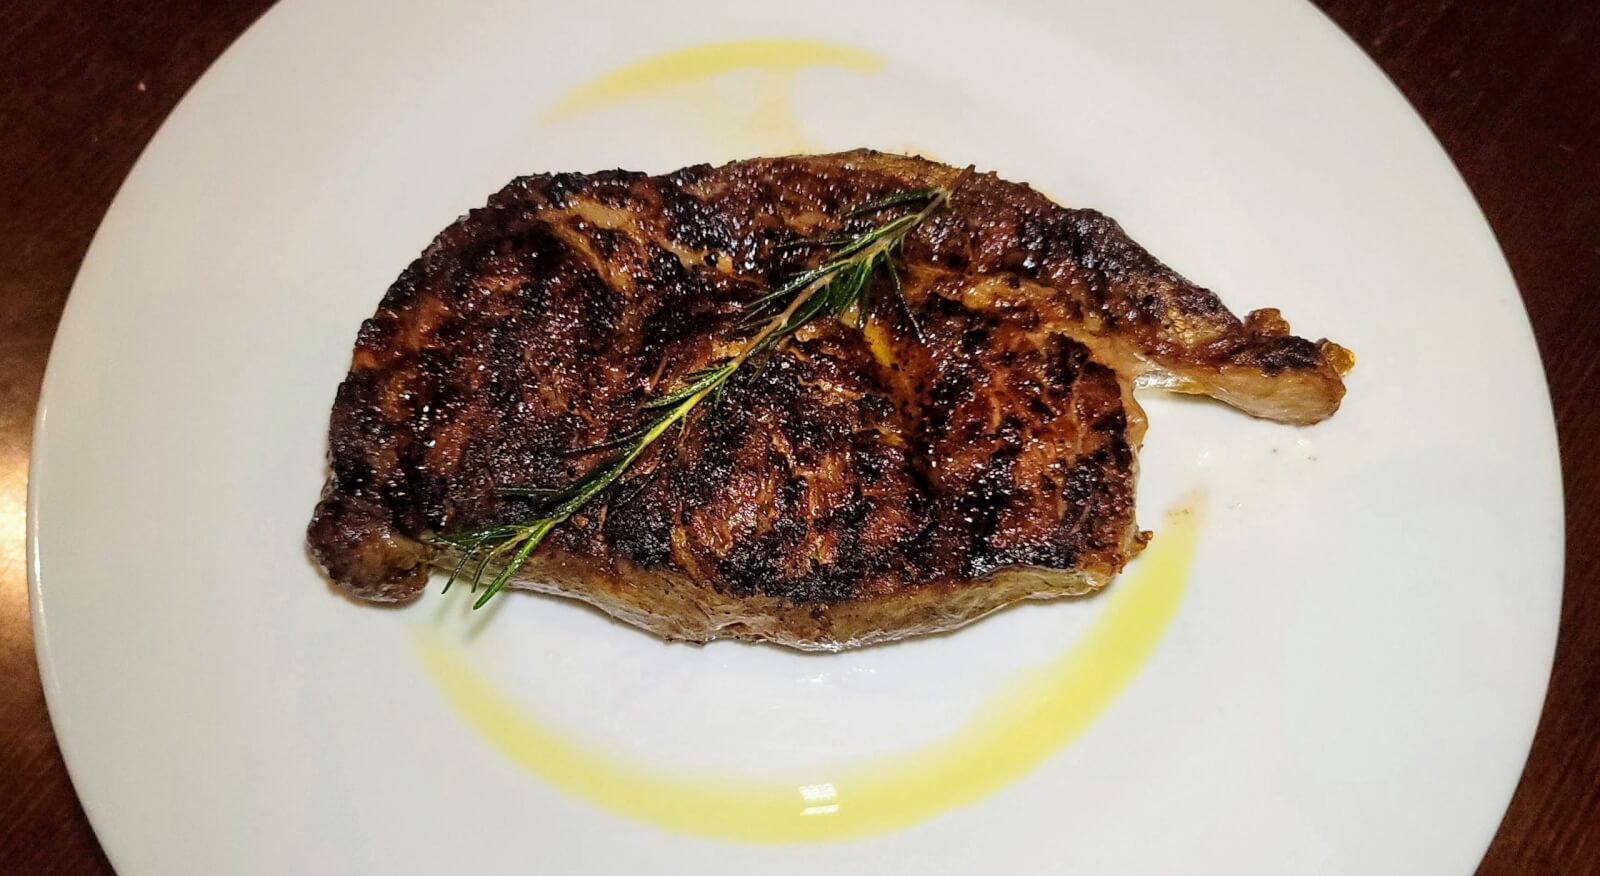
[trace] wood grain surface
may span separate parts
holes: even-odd
[[[1600,4],[1590,0],[1417,0],[1321,0],[1320,4],[1388,73],[1441,139],[1484,208],[1523,292],[1546,365],[1562,441],[1568,540],[1566,592],[1555,665],[1544,714],[1525,774],[1480,872],[1484,874],[1600,873],[1600,244]],[[27,605],[24,548],[25,485],[32,419],[48,348],[78,264],[118,185],[160,123],[196,78],[270,3],[266,0],[38,0],[0,0],[0,874],[111,874],[77,802],[50,729],[35,663]]]

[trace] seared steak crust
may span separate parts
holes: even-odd
[[[1105,584],[1143,545],[1132,505],[1143,416],[1130,392],[1133,380],[1213,395],[1254,414],[1303,424],[1335,411],[1349,354],[1333,344],[1295,338],[1272,310],[1239,321],[1212,295],[1161,265],[1098,212],[1061,208],[1024,186],[977,174],[907,240],[902,278],[911,321],[885,292],[863,327],[820,321],[734,377],[720,402],[700,406],[679,435],[658,441],[620,482],[549,536],[519,584],[581,598],[670,638],[764,638],[799,647],[841,647],[954,627],[1015,600],[1085,592]],[[603,457],[589,447],[632,430],[642,403],[735,349],[740,305],[818,260],[821,251],[797,243],[865,229],[882,218],[845,218],[854,205],[904,189],[952,183],[958,170],[920,159],[859,152],[696,166],[658,177],[619,171],[520,177],[444,232],[397,280],[359,334],[351,370],[337,394],[330,431],[331,475],[309,531],[311,547],[334,581],[362,599],[411,599],[449,555],[426,542],[430,534],[528,518],[531,508],[499,487],[560,487]]]

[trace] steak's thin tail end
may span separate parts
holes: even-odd
[[[1312,341],[1294,335],[1289,324],[1276,308],[1251,311],[1244,320],[1245,343],[1221,370],[1220,377],[1233,384],[1234,403],[1251,415],[1294,425],[1311,425],[1330,417],[1338,410],[1346,391],[1343,378],[1355,365],[1355,356],[1350,350],[1326,338]]]
[[[1232,339],[1233,348],[1214,363],[1192,365],[1183,357],[1146,357],[1146,370],[1138,383],[1182,393],[1207,395],[1255,417],[1292,425],[1312,425],[1330,417],[1338,410],[1346,391],[1343,376],[1353,369],[1356,359],[1352,351],[1328,339],[1314,341],[1293,335],[1278,310],[1269,308],[1250,312]]]

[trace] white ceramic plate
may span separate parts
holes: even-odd
[[[37,644],[55,726],[83,804],[118,870],[138,874],[441,873],[1468,873],[1486,847],[1517,779],[1541,703],[1558,617],[1562,529],[1555,438],[1537,356],[1515,288],[1481,216],[1438,145],[1376,69],[1311,7],[1296,0],[1179,2],[629,2],[566,8],[525,3],[289,2],[269,13],[193,89],[129,176],[85,262],[51,358],[35,443],[29,525]],[[1117,216],[1139,241],[1240,310],[1276,304],[1307,334],[1336,338],[1360,355],[1343,412],[1304,431],[1252,420],[1220,406],[1149,395],[1141,519],[1160,532],[1151,551],[1107,596],[1009,611],[956,635],[828,657],[747,645],[668,646],[571,604],[518,593],[469,618],[461,591],[396,611],[356,605],[331,593],[303,551],[302,531],[322,482],[326,416],[360,320],[431,235],[517,173],[619,166],[656,171],[752,154],[859,146],[915,150],[988,169]]]

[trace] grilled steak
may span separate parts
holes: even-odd
[[[1060,207],[1026,186],[979,174],[962,181],[948,207],[918,226],[903,246],[903,308],[879,304],[861,327],[823,319],[737,372],[718,402],[697,407],[678,436],[659,441],[615,484],[551,534],[521,571],[515,585],[579,598],[664,637],[700,641],[729,636],[827,650],[954,628],[1018,600],[1080,594],[1104,586],[1145,543],[1134,517],[1136,454],[1145,428],[1135,384],[1210,395],[1258,417],[1309,425],[1337,410],[1351,356],[1336,344],[1299,339],[1272,309],[1236,318],[1211,294],[1162,265],[1101,213]],[[502,487],[559,488],[604,456],[592,447],[636,427],[641,404],[732,350],[741,306],[818,261],[817,249],[794,244],[861,228],[852,206],[911,188],[951,185],[959,170],[920,159],[861,151],[690,167],[661,177],[620,171],[520,177],[445,231],[400,275],[362,330],[331,416],[331,474],[309,531],[311,549],[334,581],[354,596],[380,602],[408,600],[456,556],[430,536],[530,517],[527,501]]]

